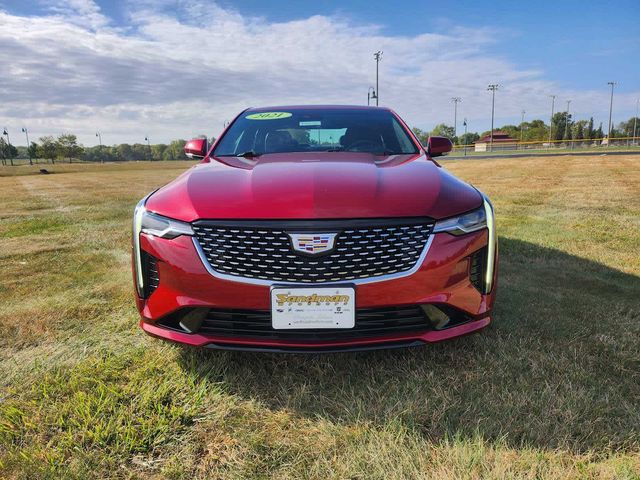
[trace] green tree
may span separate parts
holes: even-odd
[[[434,127],[434,129],[430,132],[430,136],[439,136],[446,137],[450,139],[455,142],[454,128],[453,126],[449,126],[443,123],[440,123]]]
[[[56,151],[56,143],[55,139],[51,136],[44,136],[39,138],[38,157],[46,159],[50,159],[52,163],[55,163]]]
[[[585,129],[588,125],[588,122],[585,120],[582,120],[574,122],[573,129],[573,138],[577,140],[580,140],[585,138]]]
[[[415,135],[423,146],[426,146],[428,141],[429,133],[420,129],[416,127],[412,128],[412,130]]]
[[[519,126],[511,125],[506,125],[494,130],[497,131],[501,131],[507,134],[512,138],[519,140],[520,136],[520,128]]]
[[[33,142],[31,142],[27,150],[29,157],[35,160],[37,159],[38,153],[38,149],[39,147],[37,143]]]
[[[593,117],[591,117],[585,129],[584,136],[587,139],[593,139],[595,134],[594,127],[594,122]]]
[[[567,114],[565,117],[566,121],[565,122],[565,127],[563,135],[563,139],[566,140],[571,140],[572,138],[572,129],[573,123],[571,114]]]
[[[526,141],[534,142],[547,140],[549,131],[547,126],[544,121],[539,119],[535,119],[530,122],[525,122],[518,127],[518,131],[517,136],[513,137],[519,139],[520,137],[520,128],[524,128],[523,136],[523,140]]]
[[[133,151],[131,145],[124,143],[125,144],[120,144],[115,147],[115,153],[117,160],[124,161],[129,161],[133,160]]]
[[[627,121],[620,122],[617,127],[617,130],[620,132],[621,136],[628,137],[634,137],[634,125],[636,128],[636,134],[637,136],[640,129],[640,118],[632,117]]]
[[[155,159],[160,160],[164,158],[164,152],[167,148],[167,145],[163,144],[157,144],[151,146],[152,152],[152,159]]]
[[[131,160],[139,161],[142,160],[152,160],[152,150],[149,145],[137,143],[131,146]]]
[[[602,127],[602,122],[600,122],[598,129],[595,130],[594,134],[593,134],[596,139],[601,139],[605,136],[604,135]]]
[[[467,132],[466,134],[462,134],[459,138],[459,141],[461,145],[470,145],[472,144],[480,138],[479,134],[475,132]]]
[[[12,160],[18,156],[18,151],[16,147],[11,144],[6,142],[4,138],[0,137],[0,156],[2,160],[3,165],[6,165],[6,160],[8,159],[12,167],[14,164]]]
[[[186,143],[186,141],[181,139],[179,140],[175,140],[170,143],[165,150],[163,154],[163,160],[186,160],[187,158],[184,152],[184,146]]]
[[[552,140],[563,140],[565,131],[566,124],[568,119],[567,112],[558,112],[553,115],[552,121]]]
[[[73,158],[79,158],[82,154],[84,150],[82,146],[77,143],[77,136],[73,134],[62,134],[58,136],[56,143],[56,152],[58,157],[63,159],[66,158],[70,161],[68,162],[71,163]]]

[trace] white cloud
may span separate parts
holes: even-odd
[[[564,91],[543,78],[544,72],[517,68],[506,60],[487,55],[500,33],[487,28],[451,28],[448,34],[426,33],[412,37],[383,35],[379,27],[323,16],[272,24],[261,18],[249,18],[210,3],[194,1],[172,2],[136,2],[128,5],[129,26],[115,26],[91,0],[47,0],[48,15],[23,18],[0,11],[0,64],[6,66],[9,74],[0,76],[0,121],[16,130],[27,124],[34,136],[72,130],[87,144],[95,144],[95,131],[102,131],[105,143],[139,142],[148,134],[153,142],[203,133],[218,135],[223,123],[248,106],[308,103],[365,103],[367,87],[375,82],[374,50],[385,51],[380,66],[381,103],[395,108],[410,124],[427,129],[442,121],[452,123],[451,96],[460,96],[459,118],[468,117],[471,130],[488,128],[491,101],[485,85],[497,82],[503,85],[496,98],[498,122],[518,118],[523,107],[529,116],[548,117],[548,93],[556,93],[561,106],[563,98],[571,98],[574,113],[603,118],[609,105],[606,91]],[[634,103],[634,99],[617,96],[619,104]]]

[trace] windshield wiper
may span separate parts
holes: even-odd
[[[344,148],[342,147],[338,147],[334,148],[331,148],[323,151],[328,152],[337,152],[344,151]]]
[[[245,153],[237,154],[236,157],[253,158],[259,157],[261,154],[251,150],[247,151],[243,152]]]

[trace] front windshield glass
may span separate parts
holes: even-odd
[[[387,110],[358,109],[284,109],[277,111],[247,111],[234,122],[215,149],[214,156],[237,156],[295,152],[366,152],[376,154],[413,154],[419,151],[405,130],[392,113]]]

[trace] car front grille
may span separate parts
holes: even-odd
[[[409,271],[416,265],[426,245],[433,228],[433,221],[424,217],[386,220],[314,221],[251,222],[197,221],[192,225],[201,255],[213,271],[222,274],[267,282],[284,282],[317,283],[348,281],[380,277]],[[312,255],[294,250],[288,233],[303,233],[311,234],[336,233],[334,248],[326,253]]]
[[[360,308],[356,310],[355,327],[350,329],[306,329],[276,330],[272,328],[271,312],[266,310],[214,309],[209,310],[197,333],[205,335],[290,340],[333,340],[358,337],[372,337],[400,333],[428,331],[431,327],[427,317],[421,307],[417,305],[376,308]]]

